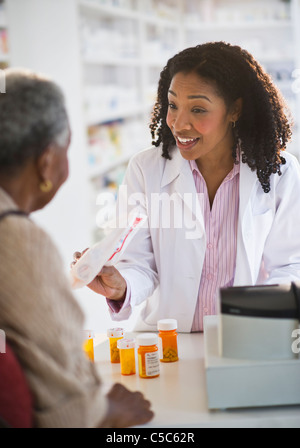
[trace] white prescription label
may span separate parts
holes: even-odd
[[[160,371],[159,366],[159,356],[157,350],[156,352],[152,352],[148,353],[145,354],[145,361],[146,375],[149,376],[154,376],[159,375]]]
[[[158,337],[158,346],[159,358],[162,359],[163,357],[163,349],[162,338],[160,337]]]

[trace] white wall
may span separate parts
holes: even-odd
[[[69,151],[70,175],[68,180],[50,204],[42,210],[33,214],[32,218],[52,236],[61,254],[67,273],[74,250],[82,250],[90,245],[90,230],[89,189],[87,179],[87,168],[81,96],[81,81],[80,52],[78,39],[76,1],[72,0],[7,0],[7,6],[10,58],[10,66],[27,68],[44,73],[49,76],[60,85],[65,94],[71,125],[73,137]],[[110,319],[105,299],[85,288],[74,293],[86,314],[86,328],[91,328],[97,331],[104,331],[113,324]]]

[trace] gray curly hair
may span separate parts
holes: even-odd
[[[22,167],[31,159],[36,160],[50,144],[55,144],[60,147],[66,146],[70,137],[70,131],[64,96],[61,90],[55,83],[44,76],[24,69],[5,69],[4,73],[6,86],[6,93],[0,93],[0,172],[13,172]]]

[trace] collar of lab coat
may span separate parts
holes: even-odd
[[[195,231],[189,232],[187,238],[194,239],[201,239],[205,233],[204,219],[200,204],[197,197],[197,193],[194,180],[190,166],[189,161],[184,159],[181,155],[179,150],[175,147],[172,154],[172,159],[166,161],[161,182],[161,188],[165,187],[173,183],[173,191],[177,193],[184,203],[185,206],[184,211],[186,219],[190,216],[191,222],[194,222],[195,226]],[[190,197],[192,192],[192,198]]]
[[[172,153],[172,160],[167,160],[165,165],[161,183],[162,188],[176,180],[175,189],[183,198],[185,193],[190,192],[196,192],[195,185],[190,166],[189,161],[184,159],[181,155],[179,150],[175,147]],[[251,170],[247,164],[240,161],[240,205],[239,214],[242,219],[247,209],[252,190],[258,180],[256,172]]]
[[[175,147],[174,147],[171,154],[171,160],[167,160],[165,164],[164,170],[161,182],[161,186],[162,188],[174,181],[178,176],[185,176],[189,168],[188,161],[184,159],[181,155],[179,150]]]

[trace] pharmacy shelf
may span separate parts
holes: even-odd
[[[98,113],[91,117],[86,117],[85,125],[88,127],[90,126],[102,124],[104,125],[107,123],[113,122],[122,119],[126,119],[131,118],[142,115],[149,110],[149,107],[144,107],[138,106],[134,108],[118,109],[108,114],[104,114]]]
[[[98,4],[93,1],[87,0],[79,0],[79,6],[83,12],[92,13],[97,14],[102,16],[123,18],[128,19],[133,19],[138,21],[142,21],[157,26],[167,27],[171,27],[176,28],[178,19],[178,10],[172,19],[157,16],[154,14],[149,15],[144,13],[140,10],[127,9],[117,6],[110,6]],[[141,7],[141,4],[138,6]]]
[[[159,17],[152,16],[148,16],[142,13],[139,16],[139,20],[140,20],[145,24],[146,24],[159,27],[175,29],[176,29],[177,31],[179,22],[178,17],[173,20],[168,19]]]
[[[134,84],[138,105],[118,107],[111,111],[110,107],[103,107],[100,94],[99,107],[95,98],[95,104],[91,105],[84,99],[86,113],[85,125],[87,129],[96,126],[109,126],[112,122],[120,120],[126,125],[127,121],[136,119],[140,120],[140,127],[145,130],[145,140],[140,147],[137,147],[135,152],[130,148],[124,148],[124,154],[120,154],[115,160],[108,163],[101,163],[98,167],[96,161],[95,166],[90,166],[88,171],[91,182],[98,181],[101,185],[101,176],[106,182],[110,172],[127,164],[130,158],[136,152],[143,149],[151,144],[151,138],[148,126],[152,106],[153,88],[154,81],[149,78],[149,70],[157,73],[157,81],[161,70],[165,63],[167,56],[156,52],[156,48],[151,51],[146,45],[147,33],[156,30],[158,34],[166,30],[175,34],[178,26],[178,10],[175,21],[165,17],[157,17],[142,10],[142,3],[138,1],[135,2],[136,9],[126,9],[121,7],[105,5],[89,0],[78,0],[79,22],[84,19],[85,33],[90,36],[94,45],[100,41],[99,52],[97,48],[88,49],[88,43],[84,41],[82,45],[87,54],[81,54],[82,71],[86,74],[91,72],[94,77],[102,74],[110,68],[112,79],[115,75],[117,70],[121,71],[128,69],[134,70],[138,81]],[[119,24],[121,20],[134,27],[135,31],[136,54],[130,58],[120,55],[121,51],[106,51],[109,46],[109,38],[104,39],[106,47],[101,48],[101,36],[96,36],[95,23],[98,18],[100,27],[105,28],[109,26],[114,27],[114,21]],[[93,28],[88,31],[86,27],[90,19]],[[84,86],[91,90],[90,83],[83,82]],[[92,153],[88,160],[98,159]],[[87,147],[89,152],[89,142],[87,138]],[[114,104],[116,100],[112,99],[110,103]],[[94,96],[89,94],[89,100]],[[180,45],[179,40],[176,49]],[[106,53],[101,55],[102,51]],[[93,146],[90,147],[93,152]]]
[[[188,30],[206,32],[204,31],[231,30],[236,31],[241,30],[245,31],[246,30],[254,31],[258,29],[263,29],[268,32],[275,31],[279,31],[283,29],[291,29],[292,25],[292,20],[268,20],[266,21],[251,21],[231,22],[203,23],[199,22],[195,23],[190,23],[189,21],[185,21],[184,24],[185,29]]]
[[[93,179],[103,175],[111,171],[120,166],[128,163],[130,159],[135,153],[134,151],[132,154],[127,154],[121,157],[117,158],[112,162],[100,166],[96,166],[89,170],[89,175],[90,179]]]
[[[79,0],[78,4],[82,11],[84,11],[88,13],[92,13],[101,15],[112,16],[122,18],[138,19],[139,14],[133,10],[127,9],[121,8],[123,7],[110,6],[98,4],[93,1],[85,0]]]
[[[125,67],[123,66],[137,67],[140,65],[140,61],[136,58],[114,57],[83,57],[82,59],[82,63],[89,65],[101,65],[116,66]]]

